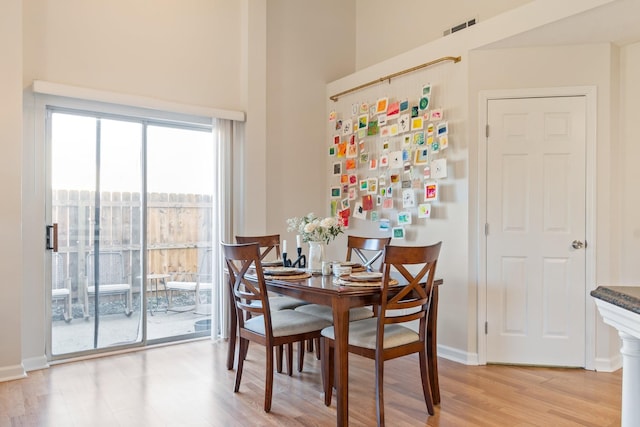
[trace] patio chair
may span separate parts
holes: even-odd
[[[63,300],[64,304],[63,315],[65,322],[69,323],[72,319],[71,296],[71,285],[70,278],[65,273],[65,268],[62,256],[58,253],[54,253],[52,260],[52,303],[56,301]]]
[[[199,264],[198,272],[177,272],[171,274],[172,280],[165,282],[165,289],[167,293],[168,310],[181,312],[193,310],[197,314],[209,314],[208,304],[202,293],[211,293],[213,288],[212,265],[212,253],[211,249],[207,249],[203,254]],[[174,304],[174,296],[181,293],[194,293],[194,305],[178,308]]]
[[[102,296],[113,295],[123,295],[125,306],[125,315],[129,316],[133,313],[132,306],[132,287],[130,281],[125,273],[124,262],[122,253],[118,252],[100,252],[98,255],[99,260],[98,269],[98,301]],[[88,253],[86,257],[86,273],[85,277],[86,289],[84,301],[84,318],[89,319],[89,297],[93,296],[95,300],[96,290],[94,262],[95,257],[95,253]]]
[[[429,414],[434,415],[434,405],[431,388],[427,350],[427,325],[436,267],[441,245],[441,242],[428,246],[414,247],[386,246],[383,261],[384,269],[378,317],[349,323],[348,352],[375,360],[377,426],[384,426],[383,374],[385,361],[412,354],[417,352],[424,400]],[[325,396],[325,405],[329,406],[331,402],[334,377],[334,360],[335,332],[333,326],[321,330],[322,355],[321,361],[323,385]],[[396,292],[390,290],[392,283],[392,271],[408,283]],[[413,328],[411,322],[419,321],[417,331]]]
[[[240,347],[239,352],[234,392],[239,390],[249,341],[266,346],[266,367],[264,411],[269,412],[271,408],[273,386],[274,350],[281,346],[291,344],[320,336],[320,330],[331,323],[322,319],[292,310],[272,311],[269,304],[270,299],[267,294],[267,288],[261,266],[259,251],[259,245],[255,243],[233,245],[221,243],[228,271],[228,285],[234,304],[236,315]],[[245,277],[253,264],[255,268],[256,280],[249,280]]]

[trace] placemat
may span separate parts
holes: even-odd
[[[340,286],[359,287],[382,287],[382,281],[369,282],[361,281],[351,281],[341,278],[335,278],[333,282],[335,286],[336,285]],[[392,278],[389,282],[389,286],[396,286],[399,282]]]
[[[312,276],[312,274],[308,272],[304,272],[304,273],[293,275],[287,275],[283,276],[273,275],[264,274],[265,279],[270,280],[268,279],[279,280],[297,280],[306,279]]]

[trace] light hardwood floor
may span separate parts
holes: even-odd
[[[54,366],[46,370],[31,372],[26,379],[0,383],[0,426],[225,426],[335,426],[335,398],[331,407],[324,407],[321,389],[320,364],[312,354],[306,353],[304,372],[292,375],[275,374],[272,412],[267,414],[262,411],[264,392],[264,348],[256,345],[250,347],[239,394],[233,392],[234,372],[225,369],[226,343],[206,340]],[[428,416],[421,392],[417,358],[408,357],[385,364],[385,406],[387,426],[616,426],[620,424],[621,372],[605,373],[582,370],[503,366],[467,366],[440,359],[440,380],[442,400],[434,416]],[[373,361],[350,355],[350,426],[376,426]]]

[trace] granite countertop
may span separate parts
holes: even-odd
[[[590,295],[595,298],[602,300],[640,315],[640,286],[598,286],[595,290],[591,291]]]

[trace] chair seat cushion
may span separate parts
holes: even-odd
[[[333,312],[331,307],[318,304],[308,304],[295,308],[295,310],[328,320],[333,324]],[[373,310],[368,307],[357,307],[349,310],[349,316],[350,322],[361,320],[373,317]]]
[[[55,298],[60,298],[65,297],[70,295],[70,293],[69,289],[65,288],[61,288],[57,289],[52,289],[52,297]]]
[[[271,311],[271,317],[273,336],[280,336],[295,335],[309,332],[318,331],[332,324],[323,319],[313,316],[291,310]],[[265,335],[265,325],[263,316],[257,316],[245,321],[245,328],[259,334]]]
[[[166,283],[166,289],[170,290],[191,291],[196,291],[197,282],[187,282],[175,281],[171,281]],[[212,283],[200,282],[200,290],[211,290],[213,287]]]
[[[129,284],[104,284],[99,286],[99,291],[101,294],[105,293],[122,293],[130,291],[131,287]],[[91,295],[95,293],[95,286],[88,286],[88,291]]]
[[[269,305],[271,311],[278,311],[290,309],[292,310],[298,307],[303,305],[308,304],[306,301],[286,296],[282,296],[278,295],[269,297]],[[261,301],[252,301],[251,305],[259,307],[261,305]]]
[[[376,345],[377,323],[379,318],[371,318],[349,323],[349,345],[371,349],[375,349]],[[407,344],[418,341],[419,337],[418,333],[409,328],[399,324],[385,325],[383,348],[387,349]],[[325,328],[321,332],[322,336],[335,340],[335,335],[334,326]]]

